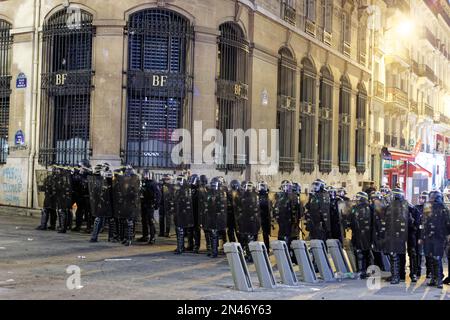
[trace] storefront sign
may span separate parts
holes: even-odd
[[[16,82],[16,88],[20,89],[23,88],[27,88],[27,79],[25,74],[24,73],[20,73],[17,77]]]
[[[64,86],[67,79],[68,74],[56,74],[55,77],[55,85],[58,86]]]

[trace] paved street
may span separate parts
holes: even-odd
[[[69,233],[64,235],[51,231],[35,231],[34,227],[38,224],[37,218],[0,213],[0,299],[171,299],[313,299],[348,299],[352,300],[365,299],[430,299],[434,300],[443,299],[449,300],[448,286],[442,290],[426,288],[424,276],[416,286],[409,283],[393,286],[382,283],[382,289],[372,291],[368,290],[365,281],[355,280],[345,280],[341,282],[315,285],[302,285],[297,288],[282,287],[272,290],[261,289],[257,287],[257,279],[254,267],[250,267],[256,289],[253,293],[244,293],[233,290],[232,278],[225,257],[213,260],[204,255],[186,254],[178,257],[172,253],[175,245],[175,238],[159,240],[156,246],[141,245],[137,244],[129,248],[105,242],[106,234],[101,235],[101,242],[94,244],[88,243],[89,235],[81,233]],[[66,267],[73,265],[81,267],[81,290],[69,290],[66,286],[66,280],[70,275],[66,273]],[[279,276],[275,268],[275,275]]]

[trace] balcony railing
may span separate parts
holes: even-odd
[[[362,52],[361,52],[359,56],[359,60],[360,64],[365,65],[366,65],[366,53]]]
[[[447,125],[450,126],[450,118],[445,115],[441,113],[440,116],[439,122]]]
[[[433,34],[428,28],[424,27],[422,30],[420,37],[420,38],[428,41],[433,47],[437,48],[437,40],[435,36]]]
[[[316,35],[316,26],[314,22],[308,19],[306,19],[305,24],[305,32],[315,37]]]
[[[427,65],[425,64],[419,64],[418,66],[418,70],[417,74],[421,77],[425,77],[429,79],[432,83],[436,83],[436,77],[433,70]]]
[[[426,103],[422,103],[421,107],[421,111],[420,113],[422,116],[426,116],[432,119],[434,119],[434,111],[433,107]]]
[[[286,3],[283,3],[282,8],[282,15],[284,20],[289,23],[295,26],[296,24],[296,12],[295,8],[292,7]]]
[[[332,34],[325,30],[324,29],[323,36],[323,42],[326,44],[331,46],[332,42]]]
[[[378,81],[374,81],[374,91],[375,97],[379,98],[383,100],[385,99],[385,85],[382,83]]]
[[[398,88],[394,87],[389,87],[387,88],[386,89],[386,101],[388,102],[395,103],[407,109],[408,107],[408,100],[407,93]]]
[[[419,114],[418,103],[414,101],[410,101],[410,112],[414,113],[418,115]]]
[[[350,56],[351,54],[351,45],[349,43],[345,42],[343,44],[343,54],[347,56]]]

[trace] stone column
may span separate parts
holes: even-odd
[[[93,58],[95,74],[94,81],[95,90],[93,92],[91,119],[91,141],[93,150],[93,154],[91,158],[93,164],[100,162],[107,162],[114,166],[119,166],[121,161],[121,143],[125,135],[125,128],[124,124],[126,105],[124,100],[123,79],[123,71],[126,71],[126,65],[124,57],[124,31],[125,21],[121,20],[97,20],[93,22],[96,27],[96,36],[94,40]]]

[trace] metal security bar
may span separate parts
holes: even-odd
[[[351,95],[352,90],[351,85],[349,81],[345,76],[341,80],[340,96],[339,117],[339,141],[338,145],[339,149],[339,171],[342,173],[350,173],[350,129],[351,117],[350,113]]]
[[[356,143],[356,169],[357,173],[363,174],[366,170],[366,153],[365,155],[366,147],[366,118],[367,98],[367,94],[364,88],[360,86],[357,97],[357,115],[356,113],[357,120]]]
[[[8,152],[8,141],[9,119],[10,97],[11,91],[10,82],[11,84],[10,66],[12,38],[10,31],[12,26],[7,22],[3,20],[0,20],[0,164],[6,163]]]
[[[216,113],[216,122],[218,130],[222,131],[224,142],[224,147],[231,146],[232,142],[227,140],[227,129],[241,129],[246,131],[248,90],[248,79],[247,72],[248,66],[249,44],[245,39],[244,34],[240,27],[236,24],[231,22],[227,22],[219,26],[219,30],[221,34],[218,38],[218,63],[217,94],[218,105]],[[244,170],[248,161],[248,144],[243,155],[239,147],[234,144],[233,152],[234,154],[234,164],[227,163],[226,149],[223,153],[215,154],[224,163],[218,165],[218,169],[224,170],[239,171]]]
[[[290,50],[286,48],[282,48],[279,52],[278,83],[278,94],[277,117],[277,128],[279,131],[279,140],[280,170],[283,171],[290,172],[294,170],[295,155],[294,154],[294,140],[296,100],[296,74],[297,64]]]
[[[133,14],[127,24],[128,42],[127,105],[127,127],[126,162],[136,167],[143,168],[173,168],[177,166],[171,157],[173,148],[179,141],[172,141],[172,133],[177,129],[181,128],[192,129],[193,47],[194,30],[189,20],[175,12],[164,9],[147,9]]]
[[[308,59],[304,59],[303,63],[301,90],[300,138],[299,140],[300,162],[300,169],[302,172],[311,173],[314,171],[314,157],[316,150],[314,138],[315,126],[316,98],[315,89],[315,82],[316,72],[312,62]]]
[[[333,78],[328,68],[323,68],[321,73],[320,92],[319,115],[319,171],[323,173],[330,173],[332,170],[332,129],[333,107]]]
[[[88,12],[75,8],[68,7],[55,13],[44,23],[42,36],[43,46],[43,60],[41,80],[42,97],[41,106],[40,133],[39,162],[43,165],[59,164],[66,165],[73,165],[84,159],[88,159],[90,155],[90,126],[91,92],[93,90],[92,77],[94,73],[92,69],[92,42],[95,30],[92,24],[93,18]]]

